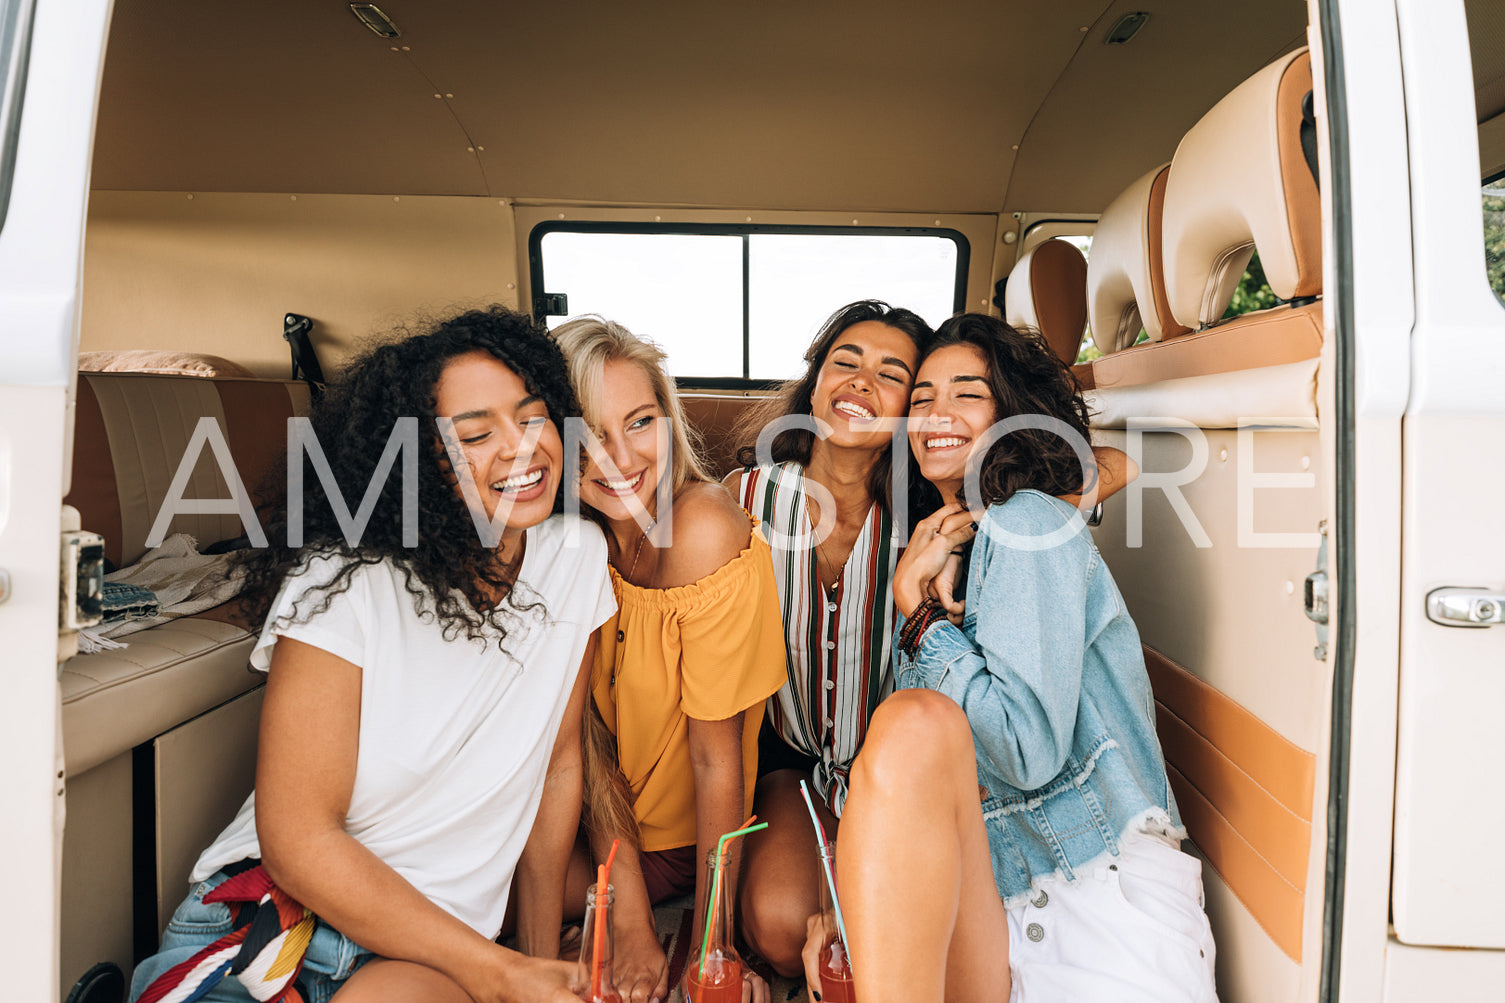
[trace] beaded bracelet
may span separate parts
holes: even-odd
[[[899,645],[901,652],[910,658],[914,656],[925,633],[928,629],[945,616],[945,610],[935,598],[927,596],[916,607],[900,632]]]

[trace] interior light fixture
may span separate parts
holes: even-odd
[[[348,3],[349,8],[361,23],[374,33],[383,38],[391,39],[401,37],[401,31],[386,13],[374,4],[368,3]]]
[[[1104,39],[1104,44],[1111,45],[1123,45],[1132,39],[1150,18],[1150,14],[1146,12],[1133,12],[1126,15],[1117,22]]]

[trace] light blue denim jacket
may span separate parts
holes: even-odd
[[[1031,489],[989,508],[974,543],[965,595],[966,613],[960,629],[946,621],[928,629],[913,659],[893,648],[899,688],[928,688],[950,696],[964,709],[972,728],[996,885],[1009,908],[1024,902],[1039,881],[1056,875],[1069,881],[1097,858],[1117,855],[1125,834],[1146,827],[1184,837],[1154,725],[1153,702],[1138,634],[1109,571],[1084,527],[1072,525],[1073,507]],[[1047,536],[1063,542],[1041,546]]]

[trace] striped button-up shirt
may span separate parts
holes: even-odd
[[[769,701],[768,718],[784,742],[818,761],[812,778],[817,792],[836,815],[840,815],[847,792],[847,776],[878,702],[894,688],[889,656],[894,614],[890,580],[905,541],[895,540],[891,517],[875,503],[834,586],[823,588],[819,577],[813,525],[807,512],[805,475],[801,465],[789,461],[744,472],[739,497],[744,507],[762,521],[773,553],[774,572],[782,608],[788,672],[786,684]]]

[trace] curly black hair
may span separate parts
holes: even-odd
[[[839,308],[824,323],[803,356],[806,366],[805,374],[782,384],[775,395],[748,409],[732,431],[734,439],[745,443],[736,450],[737,462],[750,469],[757,463],[755,441],[767,425],[784,416],[811,413],[813,393],[819,381],[820,369],[839,335],[859,323],[877,321],[902,332],[910,338],[921,358],[925,355],[933,333],[922,317],[907,309],[870,299],[856,301]],[[771,454],[774,463],[793,461],[803,466],[808,465],[816,437],[808,428],[782,431],[772,439]],[[867,479],[868,494],[887,512],[891,506],[891,454],[886,450],[880,453]]]
[[[1090,445],[1089,414],[1078,381],[1068,366],[1057,356],[1041,334],[1029,329],[1016,329],[1000,319],[985,314],[967,313],[948,318],[937,330],[925,356],[945,347],[964,344],[978,348],[987,364],[988,383],[995,405],[994,422],[1018,415],[1041,415],[1060,420]],[[1068,495],[1083,490],[1082,463],[1071,442],[1047,430],[1023,428],[1000,437],[980,460],[979,479],[983,505],[1001,504],[1020,490],[1035,489],[1050,495]],[[943,503],[937,490],[921,478],[913,497],[916,518],[929,514]]]
[[[518,611],[542,611],[541,604],[513,595],[511,576],[495,550],[483,544],[468,509],[453,487],[454,479],[435,422],[435,387],[445,367],[456,357],[479,350],[491,354],[521,377],[529,393],[540,397],[557,428],[578,411],[562,355],[546,330],[525,315],[496,306],[464,313],[434,324],[428,331],[375,347],[356,357],[311,409],[312,427],[351,512],[370,484],[399,418],[418,418],[418,546],[404,545],[402,464],[394,464],[384,482],[367,526],[354,545],[348,543],[308,453],[303,456],[303,547],[288,547],[288,488],[281,478],[287,465],[274,466],[259,496],[270,499],[258,509],[271,546],[240,552],[236,563],[246,574],[240,609],[254,622],[264,621],[286,576],[312,555],[331,555],[344,560],[334,579],[308,592],[319,597],[308,610],[297,606],[278,623],[302,621],[328,610],[332,598],[349,589],[351,577],[360,567],[390,561],[401,570],[418,616],[439,621],[448,640],[460,637],[500,647]],[[554,499],[554,512],[562,511],[563,491]]]

